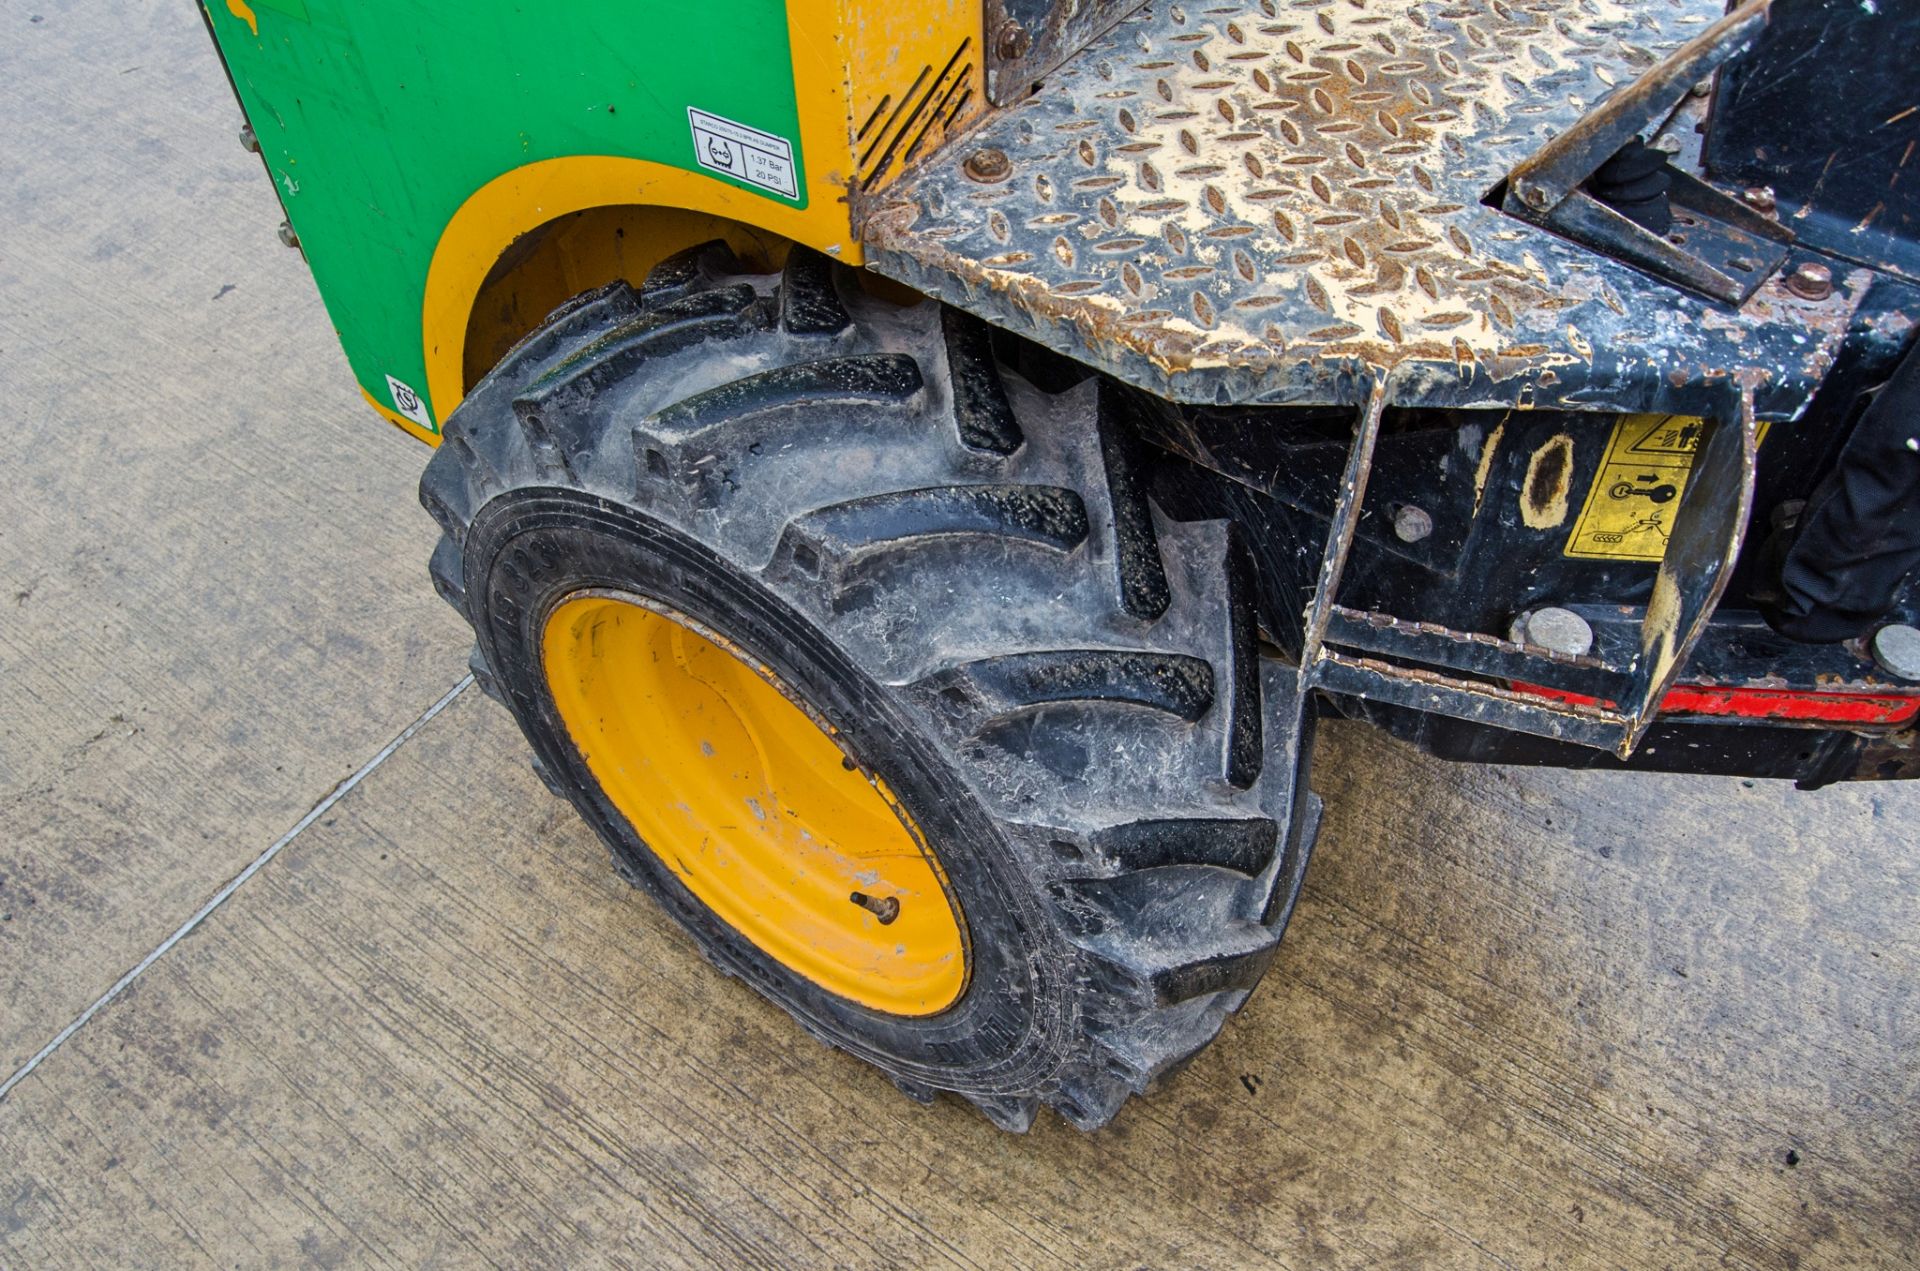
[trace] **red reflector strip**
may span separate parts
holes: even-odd
[[[1734,688],[1680,684],[1669,691],[1660,708],[1663,715],[1686,715],[1858,725],[1900,725],[1920,717],[1920,694],[1875,694],[1824,692],[1763,688]],[[1615,705],[1589,696],[1515,682],[1513,688],[1547,699],[1577,705]]]
[[[1678,685],[1663,699],[1661,713],[1730,716],[1746,718],[1884,725],[1908,722],[1920,714],[1920,696],[1804,692],[1794,690],[1731,688]]]

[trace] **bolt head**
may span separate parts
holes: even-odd
[[[1433,533],[1435,527],[1431,515],[1418,506],[1408,504],[1400,507],[1394,515],[1393,528],[1396,536],[1400,541],[1411,544],[1425,539]]]
[[[968,178],[977,182],[991,184],[1007,180],[1013,171],[1011,161],[1004,151],[996,148],[982,148],[969,155],[963,164],[963,171]]]
[[[1832,272],[1826,265],[1812,261],[1804,261],[1795,267],[1786,280],[1787,289],[1799,297],[1809,300],[1824,300],[1832,294],[1833,286]]]
[[[1879,629],[1872,638],[1871,647],[1875,662],[1889,675],[1911,682],[1920,682],[1920,628],[1902,624],[1892,624]]]
[[[1515,643],[1530,645],[1568,656],[1584,656],[1592,650],[1594,638],[1591,626],[1577,614],[1565,608],[1549,606],[1521,613],[1514,621],[1510,630],[1510,639]]]
[[[1746,188],[1742,193],[1742,200],[1750,207],[1759,212],[1770,214],[1776,210],[1776,196],[1771,186],[1755,186]]]
[[[997,36],[995,50],[1002,60],[1016,60],[1024,56],[1030,49],[1032,42],[1030,33],[1017,21],[1009,20],[1000,30]]]

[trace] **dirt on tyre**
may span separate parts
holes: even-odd
[[[1305,853],[1287,820],[1291,780],[1262,737],[1262,692],[1291,692],[1290,673],[1260,669],[1246,560],[1226,521],[1172,522],[1146,497],[1113,385],[1096,378],[1047,394],[1000,365],[985,327],[931,302],[904,309],[863,293],[850,272],[797,248],[779,275],[749,275],[716,243],[667,260],[638,290],[622,282],[577,298],[519,344],[451,416],[420,493],[445,533],[431,560],[435,585],[475,628],[475,678],[515,714],[545,779],[605,838],[621,871],[666,907],[720,967],[751,984],[823,1040],[868,1059],[917,1099],[956,1092],[1006,1129],[1025,1130],[1043,1103],[1080,1128],[1095,1128],[1209,1042],[1266,969],[1299,886]]]

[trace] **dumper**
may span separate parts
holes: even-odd
[[[204,12],[258,153],[369,407],[427,446],[419,497],[439,528],[430,581],[473,630],[472,681],[514,716],[542,779],[606,841],[616,869],[680,923],[714,963],[924,1102],[948,1092],[1018,1132],[1044,1107],[1094,1130],[1213,1040],[1273,962],[1321,817],[1309,784],[1317,720],[1358,719],[1449,760],[1833,782],[1913,778],[1920,702],[1920,197],[1920,5],[1903,0],[759,0],[682,4],[208,0]]]

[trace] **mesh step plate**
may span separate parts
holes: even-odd
[[[1157,394],[1198,402],[1335,403],[1364,397],[1361,381],[1390,371],[1395,403],[1731,413],[1729,385],[1751,379],[1762,418],[1795,414],[1825,370],[1867,276],[1845,277],[1831,300],[1808,303],[1771,280],[1739,311],[1714,307],[1489,207],[1481,201],[1514,164],[1721,14],[1714,0],[1410,2],[1406,0],[1243,0],[1217,5],[1156,3],[1112,29],[1016,107],[999,113],[886,191],[865,211],[869,261],[876,270],[1071,352]],[[1006,153],[1011,175],[991,184],[968,177],[964,161],[988,148]]]

